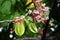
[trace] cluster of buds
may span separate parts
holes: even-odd
[[[46,17],[46,11],[49,11],[49,7],[48,6],[47,8],[45,3],[41,3],[40,0],[33,0],[34,4],[36,8],[36,9],[32,11],[33,10],[29,10],[28,13],[32,15],[33,22],[34,21],[40,23],[40,22],[45,23],[47,19],[48,20],[49,19],[47,15]],[[40,7],[40,8],[39,9],[39,7]],[[38,8],[38,9],[37,10],[37,8]]]
[[[30,10],[27,12],[32,15],[32,16],[33,21],[37,22],[36,21],[39,23],[42,22],[43,23],[47,20],[49,19],[47,15],[46,17],[46,12],[45,14],[46,10],[50,10],[48,9],[50,8],[47,7],[43,8],[39,10],[32,10],[34,11]]]
[[[42,22],[44,25],[45,23],[49,18],[49,17],[45,15],[47,14],[46,11],[49,11],[50,8],[46,6],[46,4],[45,3],[41,3],[41,1],[39,0],[33,0],[34,4],[38,9],[36,9],[32,11],[33,10],[29,10],[28,12],[31,16],[34,22],[38,22],[38,23]],[[21,22],[23,18],[24,18],[26,17],[22,15],[22,17],[21,15],[18,19],[18,17],[14,19],[14,22],[18,22],[16,21]],[[50,22],[49,24],[51,24]],[[40,8],[39,9],[39,7],[40,7]]]
[[[16,34],[16,35],[21,36],[24,34],[25,30],[25,28],[23,20],[25,17],[26,16],[21,15],[23,16],[18,17],[13,20],[14,22],[13,21],[14,25],[14,30]]]
[[[22,23],[22,20],[26,17],[22,15],[19,17],[17,17],[13,19],[13,23]]]

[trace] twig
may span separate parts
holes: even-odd
[[[9,22],[13,22],[13,20],[2,20],[4,21],[0,21],[0,23]],[[31,4],[34,2],[31,2],[24,7],[25,8],[26,6],[26,8]],[[25,18],[28,14],[27,12],[25,15]]]
[[[34,6],[36,10],[35,0],[33,0]]]
[[[13,22],[13,20],[2,20],[4,21],[0,21],[0,23],[7,22]]]
[[[4,21],[0,21],[0,23],[9,22],[13,22],[13,20],[2,20]],[[25,15],[25,18],[28,14],[27,12]]]

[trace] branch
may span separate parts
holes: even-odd
[[[37,0],[33,0],[34,6],[36,10],[36,6],[35,1]]]
[[[2,20],[4,21],[0,21],[0,23],[7,22],[13,22],[13,20]]]
[[[0,23],[9,22],[13,22],[13,20],[2,20],[4,21],[0,21]],[[28,14],[27,12],[25,15],[25,18]]]

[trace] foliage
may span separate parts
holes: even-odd
[[[0,20],[10,20],[17,16],[21,14],[25,14],[25,10],[23,8],[26,4],[26,0],[0,0]],[[8,25],[6,23],[2,23],[1,26],[6,26]],[[23,11],[23,12],[22,13],[22,11]],[[6,24],[7,25],[5,25],[5,24]]]
[[[46,0],[42,0],[41,3],[40,2],[36,3],[37,5],[34,6],[34,5],[32,5],[32,0],[29,1],[29,0],[0,0],[0,22],[1,20],[13,20],[14,18],[16,18],[16,17],[21,17],[21,15],[25,15],[26,13],[28,13],[28,16],[25,17],[26,20],[24,20],[25,21],[24,24],[27,24],[24,26],[26,28],[27,25],[28,28],[30,28],[29,25],[31,26],[30,23],[34,24],[33,23],[36,23],[37,28],[40,27],[42,28],[44,25],[46,20],[47,21],[48,20],[48,15],[49,15],[49,8],[47,6],[51,7],[52,5],[50,5],[50,2],[46,2]],[[0,26],[2,26],[5,27],[9,25],[9,23],[6,22],[6,23],[1,23]],[[32,28],[30,29],[30,31],[28,31],[31,35],[28,34],[27,32],[24,34],[25,37],[26,35],[32,36],[31,32],[30,31],[32,31],[33,32]],[[17,28],[17,29],[20,28],[18,27],[16,25],[15,30]],[[33,27],[34,30],[34,33],[35,33],[35,31],[37,32],[36,30],[38,29],[35,30],[35,28]],[[35,6],[38,6],[35,8]],[[17,30],[17,31],[20,31],[20,30]],[[17,35],[20,34],[20,32]],[[26,22],[28,21],[29,23]],[[37,34],[34,35],[36,36]],[[46,2],[46,4],[44,4]],[[29,3],[31,3],[31,5]],[[48,5],[46,6],[46,4]],[[19,25],[20,27],[21,25]],[[17,33],[16,30],[15,31]],[[29,29],[26,29],[29,30]],[[36,9],[36,8],[38,8]],[[37,19],[39,19],[37,20]],[[28,20],[26,21],[26,20]],[[25,35],[25,34],[27,34]],[[53,4],[53,3],[52,3]],[[45,14],[44,13],[45,13]],[[43,14],[44,14],[44,15]],[[20,18],[19,18],[20,19]],[[15,20],[16,21],[16,20]],[[20,21],[20,20],[19,20]],[[33,26],[33,25],[32,26]],[[35,26],[35,25],[34,25]]]

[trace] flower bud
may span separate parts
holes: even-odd
[[[20,15],[20,19],[22,19],[26,17],[22,15],[21,17]]]
[[[43,11],[48,11],[49,9],[49,7],[45,7],[44,6]]]
[[[31,14],[32,12],[32,10],[29,10],[28,13]]]
[[[38,10],[34,10],[33,13],[38,14],[39,14],[39,11]]]

